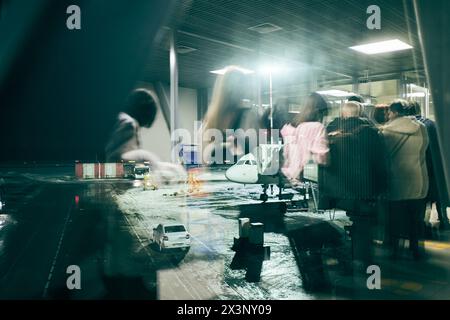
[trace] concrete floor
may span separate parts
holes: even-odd
[[[223,181],[223,171],[203,172],[197,176],[203,180],[197,193],[189,194],[187,185],[160,186],[157,191],[144,191],[140,183],[127,180],[101,181],[74,181],[65,170],[0,170],[4,199],[8,205],[0,215],[0,299],[450,299],[450,232],[435,233],[433,240],[424,242],[428,259],[418,262],[404,258],[394,262],[388,259],[386,251],[380,246],[376,248],[376,263],[381,269],[381,290],[368,290],[366,285],[367,273],[351,274],[346,267],[349,263],[350,242],[344,231],[344,226],[351,224],[343,212],[338,212],[334,215],[303,212],[280,213],[279,203],[272,199],[265,205],[256,200],[260,190],[260,186],[244,186]],[[238,217],[249,217],[254,222],[263,222],[265,226],[265,244],[271,247],[270,260],[250,259],[231,250],[233,238],[238,236]],[[159,253],[152,244],[152,228],[160,222],[184,222],[192,236],[192,246],[188,252],[174,251]],[[68,290],[66,286],[68,265],[78,265],[81,270],[82,290]]]

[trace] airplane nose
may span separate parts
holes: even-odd
[[[235,167],[231,167],[227,169],[225,173],[225,176],[228,180],[233,181],[234,181],[232,177],[236,176],[233,174],[235,170]]]
[[[246,182],[246,173],[241,170],[243,169],[237,166],[231,166],[225,173],[225,177],[230,181],[238,183],[242,183]]]
[[[228,169],[225,173],[225,177],[230,181],[243,184],[248,184],[257,183],[258,179],[257,170],[256,166],[244,165],[240,165],[242,166],[233,166]]]

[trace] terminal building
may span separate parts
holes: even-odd
[[[449,1],[285,0],[138,0],[132,1],[45,0],[0,2],[0,299],[77,299],[220,300],[386,299],[427,300],[450,299],[450,224],[450,80]]]

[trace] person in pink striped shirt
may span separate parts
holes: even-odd
[[[298,183],[301,177],[304,167],[309,161],[313,161],[318,164],[326,164],[328,156],[329,150],[327,135],[326,130],[322,123],[323,117],[328,113],[328,105],[326,101],[320,94],[314,92],[309,95],[303,108],[296,118],[294,122],[297,126],[290,124],[286,124],[281,130],[281,134],[285,145],[283,152],[284,162],[281,170],[284,175],[294,184]]]

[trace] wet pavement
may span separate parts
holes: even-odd
[[[344,213],[285,212],[279,202],[273,199],[262,205],[258,199],[260,186],[244,186],[224,181],[222,171],[199,173],[202,181],[197,192],[189,193],[190,186],[183,183],[144,191],[140,182],[125,180],[75,181],[62,170],[52,174],[38,170],[17,173],[10,168],[0,173],[2,196],[6,206],[0,216],[0,299],[366,299],[450,299],[450,246],[447,233],[442,232],[432,241],[425,242],[428,259],[418,262],[406,259],[394,262],[388,259],[384,250],[377,246],[377,263],[382,269],[382,290],[368,290],[366,285],[367,273],[349,273],[350,255],[350,240],[344,229],[350,223]],[[239,217],[248,217],[253,222],[263,222],[265,227],[265,245],[270,246],[270,259],[266,260],[257,255],[241,254],[232,250],[233,238],[238,236],[238,221]],[[158,223],[180,222],[186,225],[192,237],[192,245],[188,251],[174,250],[159,252],[152,240],[152,230]],[[79,266],[81,271],[81,290],[68,290],[66,283],[68,277],[67,268],[72,265]]]

